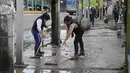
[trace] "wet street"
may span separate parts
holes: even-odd
[[[23,69],[19,69],[15,70],[15,73],[123,73],[117,70],[96,70],[94,69],[92,70],[93,69],[89,70],[91,69],[86,70],[82,69],[70,70],[72,71],[66,70],[51,70],[37,69],[27,69],[21,70]]]
[[[29,66],[28,67],[23,69],[15,68],[15,73],[123,73],[121,69],[119,68],[123,65],[125,58],[125,48],[121,48],[122,42],[120,38],[117,38],[117,30],[113,30],[111,29],[115,26],[111,22],[107,24],[103,23],[103,21],[97,19],[95,23],[95,26],[90,29],[91,30],[86,31],[83,37],[84,46],[85,52],[85,56],[83,57],[81,57],[77,60],[70,60],[74,53],[74,49],[73,42],[74,38],[70,38],[65,45],[61,45],[61,47],[56,47],[49,45],[45,46],[40,49],[46,53],[39,59],[29,58],[34,55],[34,48],[33,50],[34,45],[34,41],[32,36],[30,32],[30,30],[25,31],[24,34],[24,40],[25,42],[23,56],[23,61],[25,64],[29,64]],[[44,44],[46,44],[50,42],[51,41],[50,34],[48,31],[47,35],[44,40]],[[66,31],[64,30],[64,26],[62,26],[63,29],[61,29],[61,34],[60,36],[62,41],[63,41],[65,37]],[[56,66],[52,65],[46,65],[44,64],[49,62],[50,63],[54,63],[58,64]],[[55,55],[58,54],[57,56]]]

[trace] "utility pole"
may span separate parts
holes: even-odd
[[[100,19],[103,19],[103,0],[100,0]]]
[[[87,9],[86,11],[87,1],[85,0],[83,2],[84,7],[83,5],[84,8],[83,9],[84,19],[86,19],[86,13]]]
[[[17,7],[16,11],[17,9],[16,14],[16,61],[15,66],[18,67],[24,67],[28,66],[24,64],[23,61],[23,37],[24,33],[24,29],[23,25],[24,27],[23,22],[23,10],[24,12],[23,7],[23,0],[16,0],[16,5]]]
[[[90,22],[90,0],[88,0],[88,19]]]
[[[88,14],[89,12],[89,10],[87,11],[86,9],[87,5],[87,1],[85,0],[83,2],[84,7],[83,5],[83,12],[84,16],[82,20],[81,19],[81,24],[85,25],[83,26],[85,27],[89,27],[87,28],[91,27],[89,25],[89,20],[90,19],[86,18],[86,10]],[[89,2],[89,1],[88,0],[88,2]],[[88,16],[89,16],[90,15],[88,15]]]
[[[43,10],[45,10],[43,8],[44,2],[45,1],[41,0],[41,10],[43,14]]]
[[[76,18],[78,21],[79,9],[79,0],[76,0],[76,11],[77,9],[76,14]]]
[[[79,13],[78,20],[81,21],[83,17],[83,0],[79,0]]]
[[[127,9],[127,16],[126,14],[127,20],[126,18],[127,22],[126,25],[127,23],[126,28],[127,32],[126,30],[127,33],[126,34],[126,53],[125,51],[126,59],[126,63],[128,71],[128,73],[130,73],[130,28],[129,30],[130,26],[130,20],[129,22],[130,16],[130,0],[128,0],[124,2],[126,4],[127,8],[126,11]]]
[[[52,20],[52,25],[51,23],[52,29],[52,36],[51,34],[52,40],[51,42],[53,45],[60,46],[60,26],[59,21],[60,7],[60,0],[52,0],[51,4],[52,8],[51,12]]]
[[[90,0],[84,0],[83,4],[84,2],[84,18],[88,17],[87,18],[89,21],[90,19],[90,15],[89,17],[90,13]],[[87,6],[88,9],[86,9]],[[87,3],[88,1],[88,5]],[[87,15],[86,13],[87,11]]]

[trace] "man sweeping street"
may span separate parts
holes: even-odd
[[[33,35],[35,40],[35,44],[34,51],[35,51],[34,55],[37,56],[43,56],[41,55],[45,52],[41,52],[40,49],[40,45],[42,41],[41,41],[44,36],[45,38],[45,34],[43,32],[43,27],[47,28],[46,23],[46,21],[50,19],[50,18],[49,14],[45,13],[43,14],[37,18],[34,22],[33,26],[32,27],[32,31],[31,29],[32,35]]]

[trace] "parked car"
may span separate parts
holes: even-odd
[[[66,10],[65,11],[71,15],[73,15],[73,13],[76,13],[76,0],[66,0]]]

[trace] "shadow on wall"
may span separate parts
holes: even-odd
[[[0,50],[1,48],[0,53],[0,73],[14,73],[12,72],[13,68],[13,61],[9,54],[9,51],[7,49],[9,48],[2,48],[1,46]],[[0,38],[0,40],[1,40],[1,39]]]

